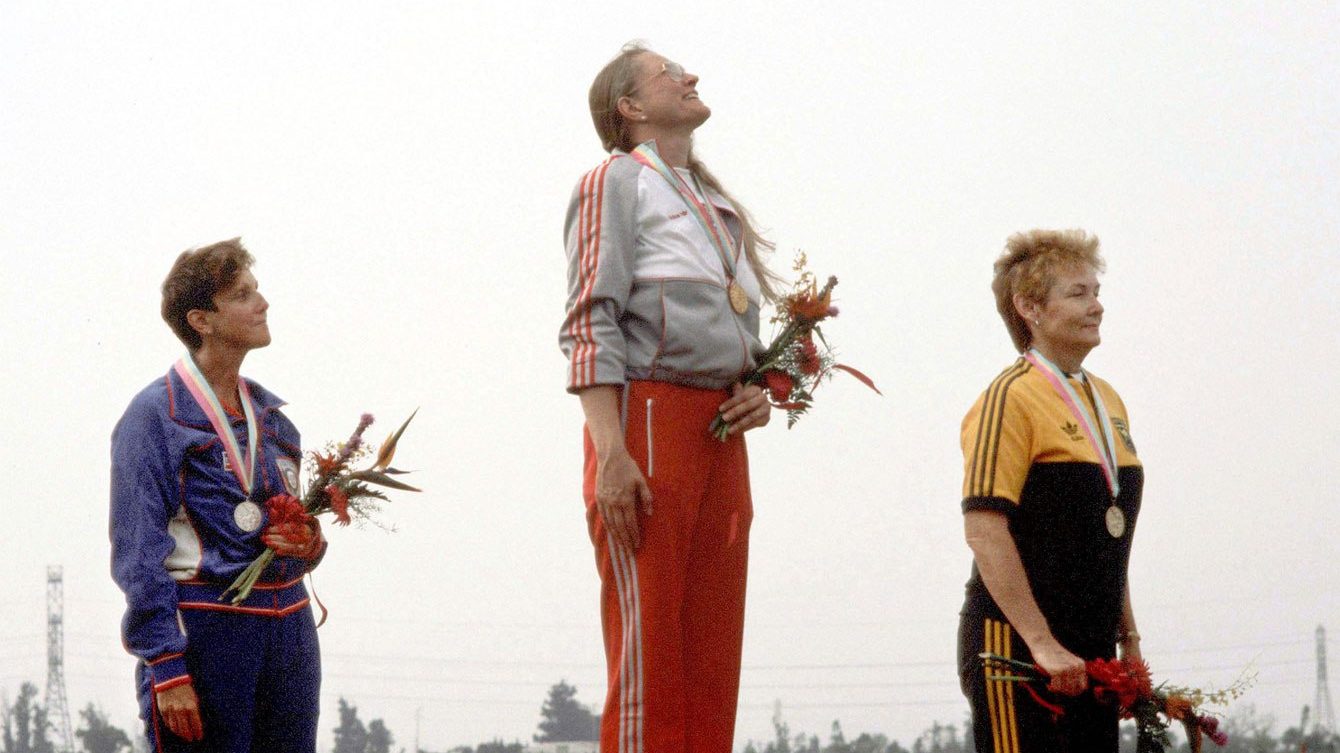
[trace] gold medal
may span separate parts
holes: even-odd
[[[730,280],[727,287],[728,296],[732,309],[738,314],[745,314],[748,309],[749,301],[748,297],[743,288],[736,280]]]
[[[1107,510],[1105,516],[1106,529],[1113,538],[1120,538],[1124,535],[1126,528],[1126,523],[1123,511],[1113,503]]]

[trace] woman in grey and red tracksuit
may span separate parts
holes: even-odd
[[[314,623],[302,577],[323,555],[325,546],[314,518],[303,524],[268,525],[265,501],[276,494],[298,494],[299,432],[280,410],[283,401],[238,373],[248,351],[270,344],[266,301],[257,288],[250,255],[236,239],[182,253],[163,284],[163,317],[190,351],[165,374],[136,395],[112,434],[111,523],[112,575],[127,597],[122,641],[139,660],[136,671],[139,701],[152,751],[266,752],[314,753],[320,680],[319,651]],[[268,546],[278,554],[248,598],[237,604],[221,598],[231,581]]]
[[[584,498],[602,586],[602,621],[608,664],[608,692],[602,717],[601,749],[616,753],[725,753],[732,748],[742,639],[748,539],[752,510],[743,431],[767,424],[771,407],[762,389],[737,383],[763,349],[758,337],[760,303],[773,297],[772,281],[758,254],[769,245],[755,234],[745,213],[692,154],[692,134],[711,114],[696,92],[697,77],[651,50],[629,45],[598,74],[590,90],[590,112],[609,158],[583,177],[575,190],[567,214],[568,302],[559,341],[569,362],[567,389],[579,395],[586,420]],[[719,410],[729,425],[728,439],[721,443],[707,429]]]

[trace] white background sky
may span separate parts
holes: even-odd
[[[803,248],[818,275],[838,274],[841,315],[827,330],[844,357],[880,382],[883,399],[842,378],[821,390],[816,410],[789,433],[781,421],[750,436],[756,506],[738,740],[767,738],[774,699],[795,731],[882,732],[907,743],[932,722],[964,719],[953,663],[956,617],[971,557],[961,538],[959,421],[977,394],[1014,355],[989,295],[990,264],[1009,233],[1035,226],[1084,226],[1101,236],[1106,257],[1104,343],[1085,364],[1122,391],[1148,478],[1130,575],[1146,652],[1158,677],[1185,683],[1226,683],[1252,661],[1261,677],[1246,701],[1290,726],[1314,694],[1314,628],[1340,629],[1337,495],[1340,243],[1339,9],[1335,3],[1130,2],[1080,10],[1071,3],[684,3],[648,8],[579,3],[107,3],[10,1],[0,6],[0,411],[5,462],[0,688],[45,678],[45,565],[65,566],[67,682],[73,708],[95,700],[122,726],[133,727],[132,660],[119,649],[120,594],[107,575],[108,435],[132,394],[164,373],[182,349],[158,317],[159,284],[180,249],[241,234],[256,257],[275,344],[250,356],[243,370],[285,398],[310,447],[347,434],[360,411],[376,413],[381,433],[421,406],[399,456],[427,493],[400,497],[384,518],[400,531],[338,530],[315,584],[326,606],[322,734],[327,742],[341,694],[412,747],[417,709],[425,748],[531,736],[548,686],[565,677],[591,705],[603,694],[596,576],[580,503],[580,406],[565,392],[556,336],[565,300],[562,217],[574,181],[603,157],[584,104],[592,76],[626,39],[641,38],[702,77],[699,90],[715,115],[698,133],[697,151],[778,242],[777,270]]]

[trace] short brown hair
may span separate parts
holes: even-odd
[[[992,287],[998,310],[1017,350],[1021,353],[1030,347],[1032,336],[1027,324],[1014,307],[1013,300],[1015,294],[1040,304],[1045,301],[1060,269],[1074,265],[1086,265],[1101,273],[1106,266],[1098,251],[1099,239],[1082,229],[1054,230],[1034,229],[1012,235],[1008,238],[1005,249],[995,263]]]
[[[178,337],[193,353],[202,346],[200,334],[188,323],[187,314],[193,309],[216,311],[214,297],[234,283],[241,272],[250,268],[255,261],[237,237],[202,247],[187,250],[178,256],[162,286],[161,315]]]

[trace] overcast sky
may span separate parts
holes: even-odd
[[[882,732],[907,743],[934,720],[959,723],[966,714],[953,667],[956,620],[971,559],[961,531],[959,421],[976,396],[1015,355],[989,295],[990,264],[1010,233],[1032,227],[1084,227],[1100,235],[1106,257],[1104,343],[1085,364],[1122,392],[1148,478],[1131,565],[1132,597],[1155,677],[1185,684],[1224,684],[1253,663],[1260,678],[1245,702],[1291,726],[1315,692],[1314,629],[1340,630],[1337,491],[1340,249],[1340,7],[1333,2],[926,3],[686,2],[654,7],[580,3],[108,3],[11,0],[0,6],[0,322],[0,450],[10,467],[4,495],[0,689],[45,679],[45,566],[64,565],[67,681],[71,707],[99,702],[119,725],[134,728],[133,660],[119,648],[120,594],[107,573],[108,434],[134,392],[163,375],[183,350],[157,315],[161,281],[178,251],[240,234],[255,256],[275,344],[248,357],[243,371],[285,398],[309,448],[346,435],[362,410],[376,413],[385,432],[420,406],[398,458],[426,493],[400,496],[382,519],[399,532],[327,528],[333,545],[314,582],[325,606],[322,740],[328,742],[339,695],[387,722],[401,744],[437,749],[499,737],[530,739],[548,686],[564,678],[593,706],[604,698],[597,578],[580,500],[580,405],[566,393],[556,337],[566,294],[561,222],[573,184],[603,157],[584,103],[591,78],[627,39],[640,38],[702,77],[698,89],[715,114],[698,132],[696,150],[777,242],[776,270],[804,248],[817,275],[837,274],[841,317],[825,330],[843,358],[878,380],[883,399],[842,377],[820,390],[816,409],[789,432],[782,421],[750,435],[755,515],[737,745],[768,737],[774,700],[795,732]]]

